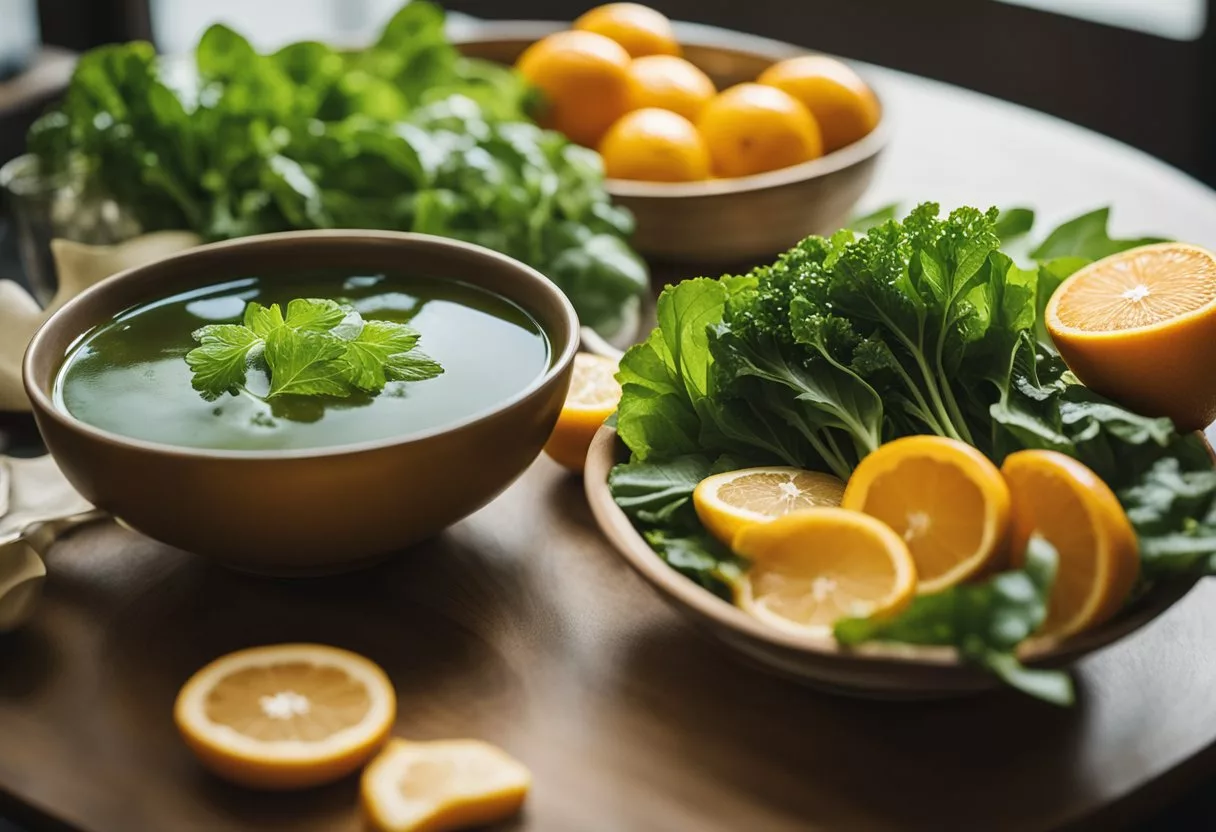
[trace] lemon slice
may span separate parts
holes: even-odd
[[[544,449],[551,458],[570,470],[582,472],[590,444],[599,427],[616,409],[621,397],[621,388],[615,378],[618,367],[617,362],[605,357],[589,353],[579,353],[575,356],[570,388],[555,428]]]
[[[694,491],[694,506],[701,522],[717,539],[729,546],[741,528],[750,524],[766,522],[793,512],[815,507],[831,507],[840,505],[846,484],[832,475],[790,467],[768,467],[744,469],[711,476],[700,483]]]
[[[395,719],[396,697],[390,680],[374,662],[348,651],[316,644],[286,644],[242,650],[222,657],[197,672],[181,689],[175,707],[175,721],[186,743],[205,766],[224,779],[254,788],[279,789],[304,788],[337,780],[361,767],[385,741]]]
[[[917,579],[915,564],[906,544],[889,526],[865,514],[840,508],[817,508],[790,514],[767,523],[744,526],[734,542],[735,551],[753,561],[750,568],[735,586],[736,604],[752,616],[776,628],[798,634],[823,638],[831,637],[834,623],[844,617],[889,617],[906,608],[915,594]]]
[[[532,781],[528,769],[495,746],[477,740],[454,740],[415,742],[394,739],[367,768],[362,776],[361,795],[364,814],[372,828],[381,832],[436,832],[490,824],[507,818],[520,811]]]

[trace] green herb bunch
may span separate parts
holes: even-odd
[[[509,67],[462,57],[444,35],[444,12],[426,0],[413,0],[388,21],[379,38],[364,50],[342,51],[318,42],[297,42],[269,55],[258,54],[244,37],[222,24],[209,27],[196,47],[192,72],[174,74],[145,42],[100,47],[82,55],[62,104],[32,125],[28,143],[47,175],[73,170],[85,179],[87,192],[110,196],[146,229],[190,229],[211,240],[293,229],[368,228],[425,232],[475,242],[513,256],[541,270],[567,292],[585,323],[604,329],[615,327],[627,302],[648,288],[647,269],[625,241],[632,232],[632,216],[608,200],[598,155],[528,121],[533,92]]]
[[[1064,278],[1089,261],[1150,240],[1112,240],[1106,232],[1106,210],[1082,216],[1060,228],[1030,254],[1034,267],[1021,267],[1000,247],[1030,228],[1030,213],[961,208],[942,218],[935,204],[923,204],[902,220],[876,221],[863,234],[847,229],[830,238],[810,237],[773,263],[742,276],[690,280],[668,288],[658,300],[658,328],[621,361],[622,396],[616,425],[634,460],[612,472],[614,496],[670,565],[725,597],[742,564],[708,536],[690,507],[691,490],[709,471],[780,463],[832,472],[846,479],[860,459],[886,441],[912,434],[938,434],[973,444],[998,463],[1015,450],[1034,448],[1058,450],[1084,462],[1115,490],[1140,538],[1143,587],[1180,572],[1216,568],[1216,474],[1201,436],[1178,433],[1168,419],[1143,417],[1099,396],[1076,381],[1045,337],[1041,315],[1048,299]],[[957,646],[962,654],[1047,699],[1067,699],[1067,685],[1019,666],[1013,651],[1042,621],[1055,567],[1055,553],[1040,541],[1027,556],[1027,566],[981,583],[918,598],[909,610],[891,622],[842,621],[836,635],[845,644],[874,639]]]
[[[357,393],[378,394],[389,381],[421,381],[441,375],[443,368],[418,348],[419,334],[408,325],[386,321],[365,321],[353,307],[324,299],[297,299],[288,303],[285,315],[279,305],[247,304],[242,324],[210,324],[192,333],[199,346],[186,354],[186,361],[193,372],[192,384],[207,401],[227,394],[245,393],[268,401],[284,395],[347,397]],[[251,391],[247,383],[251,370],[260,370],[267,375],[268,388],[264,395]]]

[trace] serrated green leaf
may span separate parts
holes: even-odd
[[[287,326],[300,331],[319,332],[329,332],[345,319],[349,310],[331,299],[295,299],[288,303],[285,321]]]
[[[270,332],[284,325],[284,319],[280,306],[276,304],[266,307],[256,302],[251,302],[246,306],[243,319],[245,327],[249,328],[258,338],[265,339]]]
[[[284,326],[273,330],[266,339],[264,356],[270,371],[271,384],[268,399],[287,394],[344,396],[349,395],[351,388],[348,378],[348,366],[342,359],[347,349],[344,342],[328,334],[293,330]]]
[[[240,325],[208,325],[194,332],[193,337],[201,344],[186,355],[185,360],[193,372],[192,385],[207,400],[214,400],[225,393],[234,392],[244,385],[248,366],[249,352],[262,341],[252,330]]]
[[[348,343],[344,359],[349,366],[349,379],[352,384],[362,390],[375,391],[382,389],[388,380],[390,372],[396,372],[394,360],[397,356],[409,352],[415,348],[419,339],[418,333],[410,327],[386,321],[369,321],[364,323],[359,335]],[[415,380],[394,378],[393,380]],[[403,362],[400,366],[409,366]]]
[[[432,358],[419,350],[415,349],[407,353],[399,353],[391,356],[385,366],[385,373],[388,380],[410,382],[427,380],[443,373],[443,367]]]

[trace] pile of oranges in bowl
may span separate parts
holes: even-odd
[[[656,10],[635,3],[612,3],[591,10],[576,20],[571,30],[554,33],[531,45],[519,58],[516,68],[545,96],[542,124],[560,131],[578,143],[600,150],[608,178],[660,182],[684,182],[748,176],[808,162],[860,140],[875,128],[882,114],[877,97],[856,72],[836,59],[819,55],[798,56],[772,65],[752,83],[741,83],[719,92],[710,76],[683,57],[670,20]]]

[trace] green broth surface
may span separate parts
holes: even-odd
[[[426,278],[389,275],[312,274],[287,277],[239,279],[186,292],[130,309],[85,336],[69,353],[57,377],[54,394],[57,405],[87,424],[133,438],[176,446],[237,451],[257,451],[320,448],[400,437],[450,425],[488,411],[523,391],[550,367],[550,345],[537,323],[520,308],[498,296],[469,285]],[[245,392],[208,402],[191,386],[192,373],[183,357],[196,345],[191,332],[207,324],[240,322],[247,301],[285,305],[294,298],[328,298],[352,304],[365,319],[408,323],[421,334],[420,348],[443,365],[444,374],[421,382],[390,382],[378,396],[359,394],[348,398],[280,396],[267,403]],[[249,389],[256,389],[263,373],[250,371]]]

